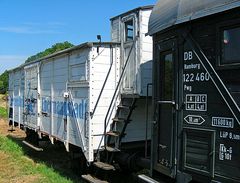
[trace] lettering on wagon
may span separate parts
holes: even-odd
[[[194,115],[188,115],[183,119],[187,122],[185,123],[196,125],[202,125],[205,121],[205,120],[202,116]]]
[[[233,128],[234,126],[234,120],[233,118],[219,117],[212,117],[212,126],[217,127],[229,128]]]
[[[191,111],[207,111],[207,95],[205,94],[187,94],[186,97],[186,110]]]
[[[220,131],[219,133],[219,137],[223,139],[227,139],[232,140],[240,141],[240,134],[238,134],[234,132]]]
[[[224,145],[226,144],[220,144],[219,149],[219,160],[223,161],[224,160],[232,160],[233,149],[232,147],[228,147],[228,148]]]
[[[56,114],[62,116],[68,116],[70,117],[83,119],[85,118],[85,114],[87,110],[87,99],[81,99],[79,103],[75,103],[63,101],[50,101],[49,99],[45,98],[43,98],[42,101],[42,112]],[[51,111],[52,110],[54,111]]]

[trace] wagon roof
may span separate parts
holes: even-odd
[[[217,13],[223,12],[240,6],[240,0],[159,0],[155,6],[154,7],[149,20],[149,26],[148,30],[149,30],[148,34],[151,35],[175,25],[186,22],[203,17],[211,15]]]
[[[140,10],[153,9],[154,5],[149,5],[145,6],[142,6],[131,10],[118,15],[111,18],[109,19],[111,20],[115,19],[119,17],[125,16],[126,15]]]
[[[9,72],[17,70],[28,65],[30,65],[41,61],[49,58],[54,57],[59,55],[68,53],[73,51],[76,50],[83,48],[90,48],[94,46],[98,46],[111,45],[120,45],[120,43],[116,42],[104,42],[98,43],[100,42],[85,42],[85,43],[75,46],[72,47],[64,50],[59,51],[54,53],[41,58],[27,63],[23,63],[23,64],[17,67],[10,70],[9,71]]]

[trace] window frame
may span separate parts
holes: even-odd
[[[223,57],[222,48],[223,50],[222,44],[223,32],[224,30],[228,30],[236,28],[240,28],[240,19],[235,19],[237,20],[226,21],[221,23],[217,25],[217,32],[216,36],[217,36],[216,42],[217,52],[217,68],[220,69],[233,69],[240,68],[240,60],[239,58],[239,63],[223,63]]]
[[[137,30],[136,23],[136,16],[132,14],[128,16],[122,18],[123,27],[124,31],[123,30],[124,34],[123,37],[123,41],[124,43],[133,42],[136,36],[136,28]],[[127,34],[126,27],[126,23],[130,21],[134,22],[133,23],[133,39],[131,40],[127,40]]]
[[[129,20],[124,22],[125,36],[125,42],[132,41],[134,40],[134,20],[132,19]],[[130,21],[132,24],[133,25],[128,24]],[[132,32],[132,36],[128,33]],[[132,26],[132,29],[128,28],[131,26]]]

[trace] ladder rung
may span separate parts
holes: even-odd
[[[140,95],[136,94],[123,94],[121,95],[122,99],[126,98],[124,99],[135,99],[140,98]]]
[[[113,118],[112,120],[115,122],[125,122],[127,120],[123,118]]]
[[[130,109],[132,107],[124,105],[119,105],[118,108],[125,109]]]
[[[109,183],[106,181],[104,181],[92,176],[93,175],[88,174],[86,175],[82,175],[82,178],[86,181],[90,183]]]
[[[116,131],[110,131],[105,134],[107,135],[117,137],[120,135],[120,132]]]
[[[117,148],[112,147],[108,146],[106,146],[106,150],[109,152],[119,152],[121,151]]]
[[[94,162],[93,165],[101,169],[109,171],[110,170],[115,170],[115,167],[113,165],[106,163],[98,161],[99,162]]]

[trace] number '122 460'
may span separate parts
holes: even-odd
[[[206,72],[207,73],[201,72],[203,73],[195,73],[183,74],[183,81],[186,82],[193,82],[197,81],[198,82],[209,81],[210,77],[208,73]]]

